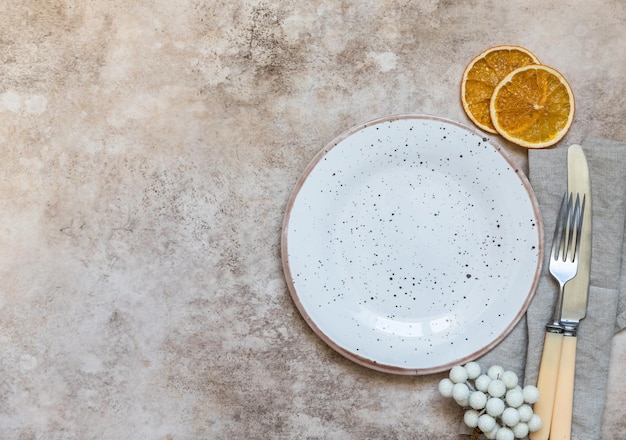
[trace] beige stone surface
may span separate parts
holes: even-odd
[[[200,439],[459,439],[460,409],[439,397],[434,386],[442,376],[400,377],[371,371],[342,358],[315,336],[296,311],[282,276],[279,245],[282,219],[289,194],[308,161],[332,138],[356,124],[393,113],[420,112],[467,122],[458,99],[459,81],[466,63],[481,50],[496,44],[522,44],[567,77],[577,97],[577,114],[563,146],[596,135],[626,142],[626,86],[625,3],[620,0],[575,1],[318,0],[233,0],[0,0],[0,337],[0,439],[110,439],[188,440]],[[604,429],[606,439],[624,438],[626,335],[616,337]],[[518,163],[525,165],[525,150],[503,143]]]

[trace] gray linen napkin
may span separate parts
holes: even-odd
[[[611,344],[614,333],[626,326],[626,247],[624,243],[626,212],[626,144],[602,139],[590,138],[581,143],[588,160],[592,190],[592,213],[593,217],[592,234],[592,258],[587,316],[580,324],[578,335],[572,440],[600,439],[600,427],[606,392]],[[550,318],[556,297],[557,288],[548,271],[548,258],[546,254],[543,272],[534,297],[525,316],[505,340],[479,360],[483,367],[498,364],[517,372],[526,384],[535,384],[542,352],[546,324]],[[562,195],[567,186],[567,146],[561,146],[553,149],[529,151],[529,178],[539,202],[544,224],[545,247],[549,250],[558,209]]]

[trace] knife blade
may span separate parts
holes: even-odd
[[[586,157],[581,145],[571,145],[568,150],[567,160],[568,164],[568,192],[578,193],[584,201],[583,209],[583,219],[579,252],[578,271],[576,276],[566,284],[563,299],[561,314],[561,323],[564,329],[560,360],[550,432],[550,440],[565,440],[570,438],[571,432],[576,356],[577,332],[580,321],[585,318],[587,309],[591,261],[592,233],[592,202],[591,185]]]

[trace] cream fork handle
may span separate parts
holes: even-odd
[[[539,391],[539,399],[534,405],[533,412],[539,416],[542,421],[542,425],[541,429],[528,435],[531,440],[548,440],[549,436],[554,405],[557,380],[559,372],[562,348],[562,343],[564,338],[563,333],[552,332],[548,331],[545,335],[544,344],[538,377],[537,387]]]
[[[577,336],[564,336],[563,341],[561,354],[560,367],[558,375],[553,414],[552,416],[553,420],[550,432],[550,440],[569,440],[571,435],[572,417],[574,388],[575,374],[576,348],[577,340]]]

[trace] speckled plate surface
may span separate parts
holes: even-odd
[[[511,331],[529,305],[540,274],[543,239],[540,213],[529,182],[497,146],[461,124],[432,116],[400,115],[372,121],[343,134],[326,146],[313,160],[299,180],[289,202],[283,225],[282,250],[284,272],[294,301],[307,323],[326,343],[351,360],[374,369],[399,374],[430,374],[479,357],[491,349]]]

